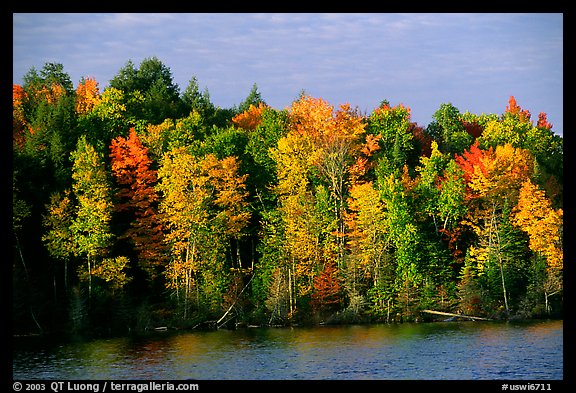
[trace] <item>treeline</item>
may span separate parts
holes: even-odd
[[[563,224],[563,142],[541,112],[536,120],[511,97],[502,115],[462,113],[450,103],[442,104],[425,128],[411,121],[410,108],[385,101],[367,115],[345,103],[337,107],[303,92],[283,111],[268,106],[254,85],[244,102],[226,110],[212,104],[207,88],[201,91],[194,76],[183,93],[173,81],[170,69],[155,57],[144,59],[138,67],[129,60],[102,92],[94,78],[82,78],[75,88],[62,64],[46,63],[41,71],[32,68],[13,89],[13,329],[15,334],[56,332],[99,333],[138,331],[164,326],[186,328],[240,324],[266,325],[411,321],[426,318],[420,310],[429,309],[493,318],[561,316],[562,312]]]

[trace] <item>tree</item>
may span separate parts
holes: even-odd
[[[341,105],[338,111],[324,100],[303,95],[293,103],[288,112],[288,133],[278,140],[277,147],[271,150],[271,157],[275,163],[277,184],[274,192],[278,199],[284,237],[283,246],[286,254],[285,275],[289,282],[288,287],[291,313],[295,312],[297,306],[307,306],[307,301],[313,292],[314,277],[321,272],[326,264],[335,263],[337,269],[343,268],[345,248],[345,226],[344,222],[345,202],[348,186],[349,169],[353,166],[363,145],[364,123],[360,115],[347,104]]]
[[[517,204],[514,210],[515,214],[513,220],[514,224],[529,235],[529,246],[532,251],[542,254],[546,257],[548,268],[561,270],[563,266],[562,237],[563,221],[563,209],[553,209],[550,200],[545,196],[545,192],[527,178],[522,184]]]
[[[47,231],[42,237],[42,240],[45,244],[51,256],[56,259],[64,261],[64,283],[66,290],[68,286],[68,263],[74,254],[75,240],[71,228],[75,212],[75,207],[70,190],[66,190],[63,194],[57,193],[51,194],[50,203],[47,207],[47,211],[43,218],[43,224]]]
[[[277,181],[276,175],[277,171],[276,164],[270,152],[278,145],[278,141],[287,133],[289,121],[287,111],[278,111],[266,106],[260,116],[260,122],[253,131],[248,134],[248,140],[245,149],[243,162],[248,167],[247,172],[251,175],[248,180],[248,186],[253,197],[257,198],[256,207],[253,209],[257,212],[269,210],[275,207],[275,196],[270,187],[275,185]]]
[[[128,138],[118,137],[112,141],[110,147],[111,167],[112,173],[120,188],[116,194],[119,200],[115,207],[116,211],[124,215],[130,223],[129,227],[121,237],[128,239],[133,246],[137,253],[139,266],[146,272],[149,280],[154,281],[164,267],[165,261],[163,246],[163,237],[162,226],[157,211],[159,199],[155,189],[157,178],[156,170],[151,169],[152,162],[148,155],[148,149],[143,146],[134,128],[132,128]]]
[[[156,57],[151,57],[143,60],[137,69],[131,59],[109,82],[109,87],[122,91],[125,99],[122,103],[126,106],[127,117],[146,121],[153,124],[160,124],[167,118],[175,119],[183,115],[183,108],[179,93],[179,87],[173,80],[171,70]]]
[[[139,133],[143,143],[149,150],[150,155],[153,160],[158,162],[162,160],[163,155],[171,150],[181,147],[185,147],[192,150],[197,154],[202,154],[206,149],[206,139],[212,130],[202,117],[200,113],[196,111],[192,111],[187,117],[180,118],[176,120],[168,119],[158,125],[149,124]]]
[[[421,195],[423,210],[433,220],[436,233],[441,229],[446,229],[447,223],[449,216],[444,220],[439,216],[441,215],[439,210],[445,208],[439,201],[441,192],[440,179],[450,157],[441,153],[438,149],[438,145],[436,141],[432,141],[431,149],[431,153],[429,157],[424,156],[420,158],[420,165],[416,169],[419,174],[418,190]],[[445,223],[442,226],[442,221]]]
[[[498,145],[510,144],[514,147],[526,149],[533,155],[538,165],[535,179],[540,187],[544,187],[559,207],[562,203],[562,190],[560,186],[563,182],[563,139],[552,130],[552,125],[547,122],[545,113],[541,112],[536,127],[530,119],[530,112],[521,108],[512,95],[505,112],[500,118],[493,119],[487,123],[481,138],[479,138],[480,146],[484,148],[490,147],[494,148]]]
[[[433,115],[434,121],[427,126],[428,131],[437,141],[442,152],[449,153],[461,153],[472,144],[473,136],[467,132],[460,118],[460,112],[455,106],[450,103],[443,103],[440,107]]]
[[[292,129],[298,135],[307,140],[311,145],[310,163],[314,164],[322,180],[326,182],[330,190],[334,208],[334,218],[337,223],[338,259],[338,268],[342,262],[344,250],[343,238],[344,234],[344,223],[343,219],[345,196],[347,187],[346,183],[350,167],[354,164],[357,155],[361,147],[360,136],[364,134],[365,123],[357,111],[352,109],[348,104],[341,105],[339,110],[334,113],[334,108],[326,102],[320,99],[305,96],[293,103],[290,111]]]
[[[360,296],[367,295],[374,315],[383,318],[386,314],[389,321],[390,305],[394,296],[394,266],[391,262],[391,246],[387,225],[385,209],[378,192],[370,181],[352,186],[348,200],[348,207],[349,213],[346,214],[347,234],[347,245],[349,249],[346,272],[347,276],[348,292]]]
[[[19,84],[13,84],[13,142],[14,148],[21,150],[24,148],[26,140],[25,141],[27,125],[27,120],[25,115],[24,104],[27,99],[27,95],[24,89]]]
[[[456,161],[464,172],[464,177],[467,184],[467,192],[466,196],[468,212],[462,223],[473,231],[477,239],[477,243],[469,247],[469,257],[477,263],[477,270],[480,275],[485,274],[488,280],[498,272],[506,314],[510,311],[509,299],[508,294],[510,287],[507,283],[507,276],[515,269],[515,265],[519,259],[514,254],[514,248],[510,248],[509,244],[515,243],[515,234],[509,225],[511,208],[517,201],[522,182],[534,175],[534,159],[528,150],[516,148],[509,144],[486,150],[479,149],[476,142],[469,151],[465,151],[462,156],[456,155]],[[489,280],[486,285],[491,285]]]
[[[261,104],[266,105],[266,104],[262,98],[256,83],[254,83],[249,94],[245,99],[245,100],[240,103],[237,110],[238,113],[242,113],[249,110],[250,106],[259,107]]]
[[[105,255],[112,242],[113,236],[110,230],[110,223],[112,215],[112,204],[110,184],[104,164],[103,158],[86,140],[85,136],[81,136],[78,141],[76,150],[72,151],[73,169],[72,175],[73,183],[72,188],[78,203],[75,216],[72,221],[70,228],[75,240],[74,254],[86,258],[86,270],[81,272],[80,277],[88,282],[89,297],[92,291],[92,282],[93,270]]]
[[[415,219],[411,201],[409,179],[404,180],[401,175],[394,173],[383,175],[384,171],[379,171],[378,188],[383,205],[386,211],[386,226],[388,230],[390,241],[393,247],[393,256],[396,268],[394,285],[397,301],[403,316],[413,318],[416,310],[419,292],[424,280],[424,273],[422,269],[422,254],[420,249],[421,235]]]
[[[199,303],[199,289],[197,283],[198,277],[201,271],[200,248],[207,235],[208,217],[207,217],[209,193],[206,186],[207,176],[201,173],[199,160],[190,154],[184,147],[174,149],[165,155],[158,173],[159,182],[157,188],[162,194],[160,208],[167,230],[165,239],[170,248],[171,257],[165,272],[167,288],[176,290],[177,298],[183,289],[183,317],[188,318],[188,303],[192,296],[193,287],[197,288],[196,302]]]
[[[317,276],[314,277],[313,282],[313,291],[311,297],[311,305],[314,310],[321,313],[328,311],[337,311],[341,304],[342,299],[340,294],[341,288],[338,277],[338,271],[333,262],[328,262]]]
[[[84,130],[90,141],[100,152],[104,153],[111,139],[119,135],[123,135],[127,132],[130,121],[128,117],[125,94],[123,91],[113,87],[109,87],[104,90],[99,101],[93,106],[91,111],[80,117],[80,127]]]
[[[309,177],[311,167],[310,154],[312,147],[308,141],[291,132],[278,141],[278,147],[271,152],[272,156],[276,163],[278,183],[275,188],[279,204],[278,210],[280,214],[283,230],[282,245],[285,264],[280,266],[280,277],[287,277],[288,284],[289,316],[294,314],[299,297],[309,295],[315,270],[314,266],[316,250],[316,243],[311,226],[312,222],[309,218],[313,213],[314,200]]]
[[[257,126],[261,124],[262,119],[262,115],[267,106],[264,102],[260,102],[257,106],[251,104],[248,109],[241,113],[233,117],[231,121],[237,127],[247,130],[255,130]]]
[[[214,105],[210,100],[209,90],[206,87],[203,92],[200,91],[197,78],[194,75],[190,80],[188,85],[184,91],[181,98],[185,108],[185,113],[193,112],[194,111],[200,114],[205,121],[210,122],[215,114],[216,109]]]
[[[76,100],[75,107],[76,113],[81,115],[90,112],[100,101],[100,94],[99,90],[98,83],[95,79],[91,78],[82,78],[76,89]]]
[[[184,146],[172,150],[165,155],[158,173],[159,181],[157,188],[162,194],[160,208],[167,230],[165,238],[170,248],[170,259],[165,273],[167,280],[166,285],[168,289],[172,289],[183,306],[183,318],[187,319],[189,315],[190,300],[195,300],[196,308],[200,309],[201,303],[211,312],[216,312],[222,305],[222,296],[229,276],[224,268],[226,252],[231,239],[239,237],[251,214],[246,211],[244,182],[246,177],[238,174],[238,162],[233,156],[219,161],[215,156],[195,157]],[[201,302],[201,295],[205,302]]]
[[[26,126],[19,135],[21,139],[23,148],[21,152],[25,155],[27,160],[34,161],[37,166],[35,170],[39,178],[35,182],[39,189],[43,189],[44,197],[40,205],[47,203],[47,196],[55,189],[61,190],[69,186],[70,166],[66,159],[75,146],[77,135],[77,122],[74,109],[74,94],[70,78],[63,70],[63,65],[56,63],[46,63],[39,74],[33,67],[24,78],[23,92],[19,93],[16,101],[18,112],[24,116],[19,121]],[[45,189],[51,190],[46,196]]]
[[[510,96],[508,105],[506,107],[505,112],[505,116],[510,116],[518,118],[520,122],[526,122],[526,123],[530,121],[531,115],[528,110],[524,110],[518,105],[514,96]]]
[[[406,107],[402,104],[392,107],[385,101],[380,107],[374,110],[367,120],[366,130],[367,134],[372,134],[379,137],[379,141],[380,149],[374,158],[379,161],[380,169],[389,172],[400,171],[404,165],[408,163],[409,158],[414,150],[412,129],[413,125],[410,120],[410,108]]]

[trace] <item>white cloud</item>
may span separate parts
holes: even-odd
[[[301,89],[336,98],[335,106],[344,101],[370,109],[383,99],[401,98],[407,106],[428,105],[436,96],[473,97],[468,101],[495,100],[492,89],[507,96],[498,101],[507,102],[509,92],[528,89],[550,100],[555,97],[557,107],[561,107],[562,95],[557,92],[562,83],[563,20],[561,14],[390,14],[386,13],[344,14],[281,13],[275,14],[224,13],[220,14],[127,14],[13,14],[14,78],[16,84],[32,65],[40,69],[47,60],[62,62],[74,82],[86,74],[94,75],[103,87],[129,59],[137,63],[146,57],[157,56],[171,69],[176,83],[185,88],[192,76],[196,76],[200,85],[208,87],[213,102],[224,107],[238,103],[246,97],[253,83],[257,83],[265,99],[281,107],[290,104]],[[422,116],[424,124],[430,120],[431,112]],[[415,107],[412,115],[419,116]]]

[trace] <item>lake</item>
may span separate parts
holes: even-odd
[[[244,328],[236,330],[157,332],[150,335],[53,343],[20,339],[14,342],[13,361],[13,376],[15,380],[33,379],[56,380],[141,380],[145,379],[168,380],[436,380],[563,380],[563,320],[541,320],[518,322],[448,322],[327,326],[280,328]]]

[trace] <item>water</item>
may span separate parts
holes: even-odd
[[[409,323],[394,325],[363,325],[284,328],[249,328],[237,330],[198,331],[157,333],[143,337],[128,337],[34,346],[16,342],[13,354],[13,379],[75,380],[129,379],[182,380],[187,379],[210,380],[471,380],[563,380],[563,321],[501,322],[467,322]]]

